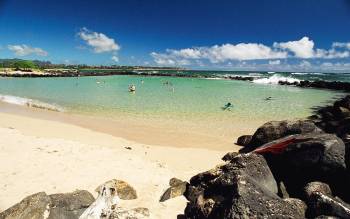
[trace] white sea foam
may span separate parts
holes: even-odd
[[[310,73],[297,72],[295,72],[290,74],[294,75],[308,75]]]
[[[16,105],[18,105],[30,107],[43,109],[52,111],[56,111],[61,112],[65,110],[61,107],[54,104],[51,104],[32,99],[14,96],[8,95],[0,95],[0,101]]]
[[[290,74],[295,75],[326,75],[324,73],[312,72],[308,73],[304,72],[295,72]]]
[[[270,77],[266,78],[261,78],[253,80],[254,83],[263,84],[278,84],[280,81],[292,83],[296,82],[300,82],[300,80],[290,77],[286,77],[276,74]]]

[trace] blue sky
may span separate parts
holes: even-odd
[[[240,1],[230,0],[204,0],[200,1],[178,0],[167,1],[143,0],[114,1],[34,0],[0,0],[0,58],[18,58],[47,60],[57,63],[104,65],[116,64],[121,65],[144,65],[177,66],[189,68],[235,70],[266,70],[325,71],[350,71],[350,1],[344,0],[244,0]]]

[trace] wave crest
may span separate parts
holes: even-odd
[[[267,78],[261,78],[253,80],[253,83],[262,84],[277,84],[281,81],[283,82],[287,82],[291,83],[298,82],[299,84],[300,80],[295,78],[289,77],[285,77],[277,74]]]
[[[29,107],[42,109],[59,112],[63,112],[64,111],[61,107],[54,104],[51,104],[32,99],[15,96],[7,95],[0,95],[0,101],[16,105],[26,106]]]

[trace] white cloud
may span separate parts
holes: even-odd
[[[313,51],[314,46],[314,42],[307,37],[303,37],[303,38],[297,41],[282,42],[280,43],[275,42],[273,45],[273,47],[291,51],[292,52],[295,54],[295,57],[300,58],[312,58],[314,55],[314,49]]]
[[[114,39],[108,37],[104,34],[91,31],[86,28],[82,28],[80,32],[78,33],[79,37],[85,41],[88,45],[92,47],[95,53],[99,53],[108,52],[118,51],[121,47],[116,43]]]
[[[119,62],[119,58],[118,57],[114,55],[114,56],[111,57],[111,59],[115,62]]]
[[[344,48],[350,49],[350,42],[334,42],[332,45],[332,47],[337,48],[335,47]]]
[[[282,51],[278,51],[274,50],[269,47],[262,44],[250,43],[241,43],[236,45],[232,44],[225,44],[220,46],[216,45],[209,48],[203,47],[200,49],[202,53],[202,57],[209,59],[212,63],[223,62],[229,60],[251,60],[264,59],[287,58],[287,53]]]
[[[313,58],[320,58],[329,59],[342,58],[346,58],[350,56],[350,55],[349,51],[338,51],[333,48],[329,50],[320,49],[316,49],[315,53]]]
[[[309,62],[305,60],[304,60],[300,62],[299,67],[303,69],[311,68],[312,66],[313,65]]]
[[[154,52],[150,53],[154,60],[158,65],[191,65],[202,66],[210,63],[212,66],[216,66],[221,63],[227,64],[228,62],[235,61],[268,60],[268,66],[274,65],[275,68],[281,64],[281,59],[295,58],[300,59],[342,59],[350,57],[350,43],[335,42],[329,49],[316,48],[313,40],[306,36],[298,40],[283,42],[275,42],[272,46],[256,43],[250,43],[228,44],[209,46],[175,49],[166,49],[165,52]],[[304,60],[299,64],[294,65],[300,68],[311,68],[314,61],[310,62]]]
[[[349,46],[350,49],[350,42],[349,45],[345,43],[337,43],[337,42],[332,44],[332,48],[328,50],[314,48],[314,42],[307,37],[303,37],[303,38],[297,41],[291,41],[278,43],[274,43],[273,47],[282,49],[283,50],[287,50],[292,52],[296,58],[306,58],[304,59],[313,58],[322,58],[327,59],[342,58],[346,58],[350,56],[350,53],[347,51],[338,51],[337,52],[336,47],[345,47]]]
[[[180,56],[170,54],[164,54],[153,52],[151,54],[156,64],[164,66],[170,66],[185,65],[189,65],[191,64],[190,60],[183,58]]]
[[[287,52],[283,51],[278,51],[274,50],[269,47],[262,44],[250,43],[241,43],[236,45],[232,44],[224,44],[220,46],[216,45],[211,47],[206,47],[188,48],[177,50],[171,49],[167,49],[165,53],[159,53],[153,52],[150,54],[154,59],[155,62],[160,65],[187,65],[191,64],[191,60],[206,59],[213,63],[219,63],[231,60],[247,60],[266,59],[287,58]]]
[[[34,54],[40,56],[47,56],[48,54],[49,53],[40,48],[36,48],[28,46],[24,44],[20,45],[8,45],[8,49],[12,51],[18,56],[24,56]]]
[[[270,60],[269,63],[269,65],[280,65],[281,61],[279,60]]]

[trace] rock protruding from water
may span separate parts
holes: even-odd
[[[206,219],[223,218],[231,219],[236,218],[263,218],[273,215],[277,218],[304,218],[305,206],[301,200],[284,200],[277,195],[278,190],[276,182],[263,156],[252,153],[248,154],[241,154],[233,158],[230,162],[203,173],[201,173],[191,178],[189,187],[185,195],[189,202],[185,210],[185,214],[186,218]]]
[[[57,194],[47,195],[46,193],[42,192],[31,195],[25,198],[20,202],[1,213],[0,214],[1,219],[65,219],[78,219],[79,217],[85,210],[94,201],[94,197],[88,192],[83,190],[79,190],[71,193]]]

